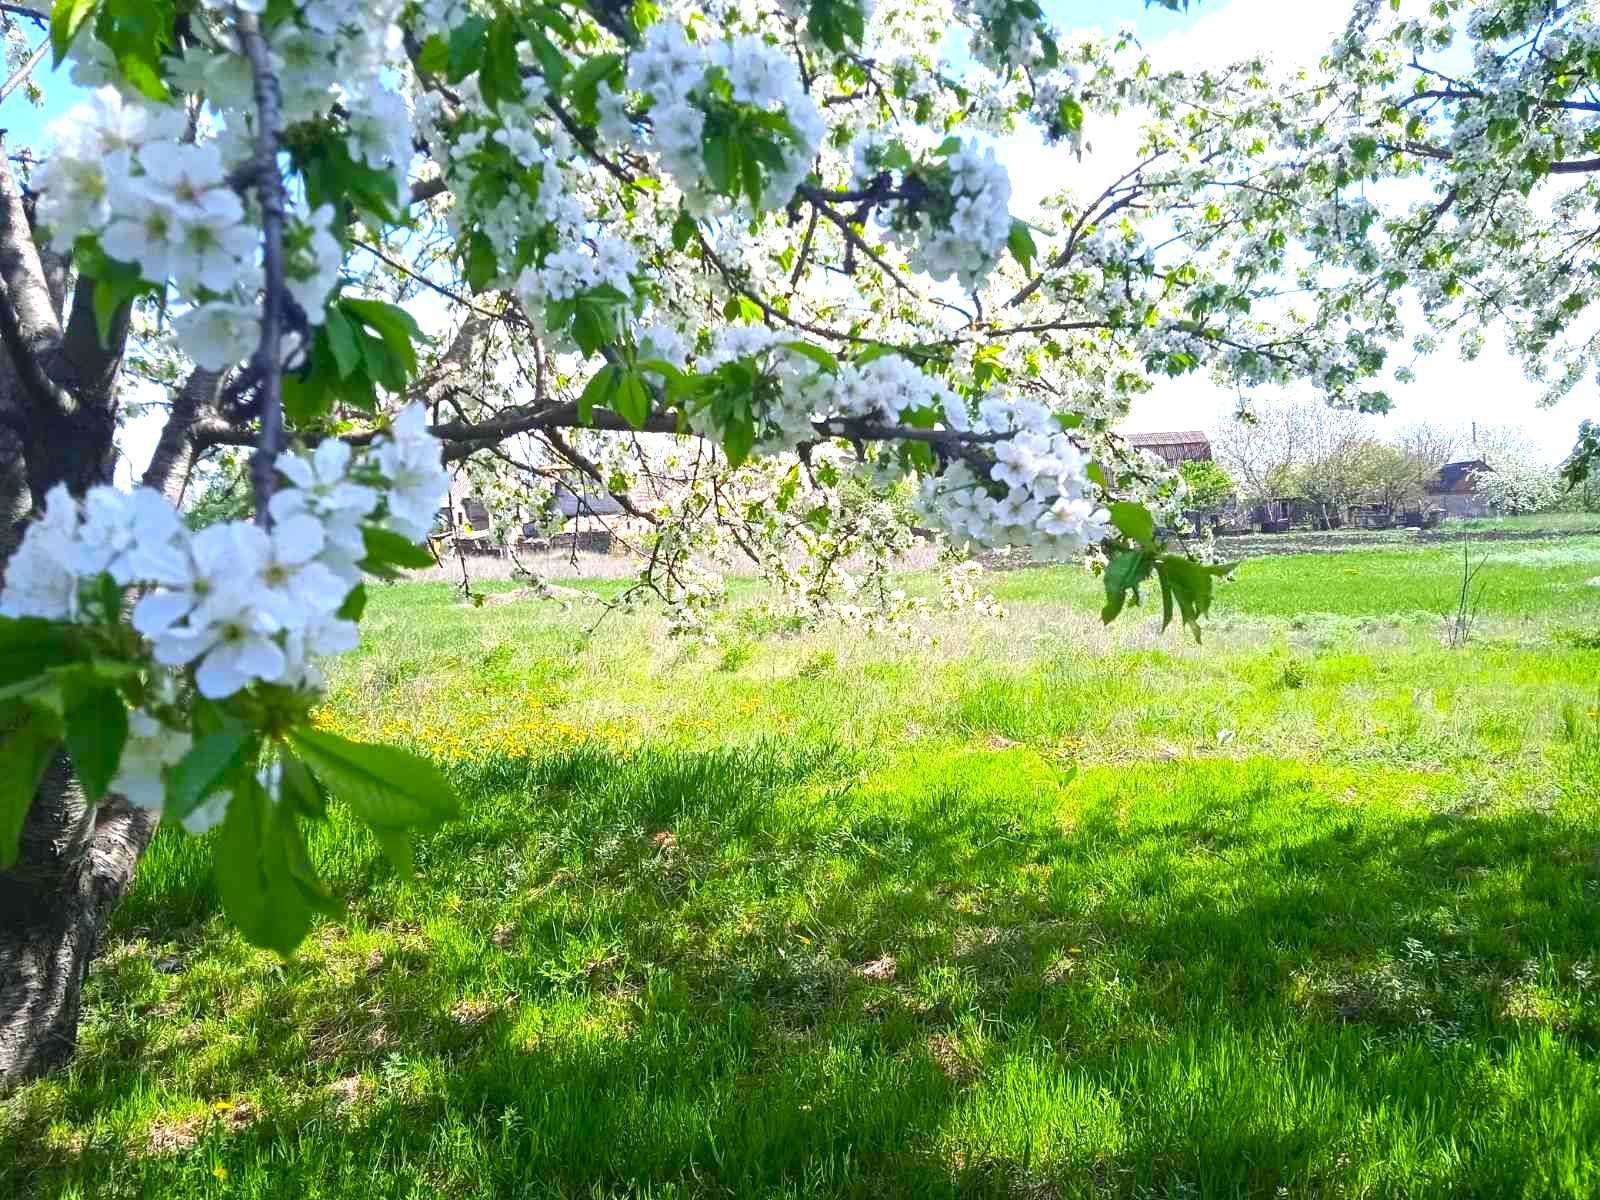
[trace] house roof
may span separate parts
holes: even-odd
[[[1187,461],[1201,461],[1210,460],[1214,457],[1209,439],[1203,431],[1183,431],[1140,433],[1128,435],[1128,439],[1134,446],[1158,455],[1170,466],[1176,467]]]
[[[1209,437],[1202,431],[1176,431],[1168,432],[1137,433],[1129,435],[1128,440],[1140,447],[1152,448],[1160,446],[1176,445],[1209,444]]]
[[[1436,494],[1451,493],[1468,493],[1475,490],[1474,477],[1478,472],[1493,470],[1484,460],[1480,458],[1443,464],[1429,487],[1430,493]]]
[[[575,492],[565,484],[558,482],[554,486],[556,504],[563,517],[616,515],[624,511],[621,506],[609,493],[598,490],[591,490],[586,484],[581,494]]]

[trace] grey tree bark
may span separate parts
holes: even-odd
[[[114,317],[110,337],[102,344],[94,316],[94,281],[80,277],[71,285],[67,259],[38,251],[23,196],[0,152],[0,339],[6,349],[0,373],[0,571],[14,550],[38,501],[59,482],[76,494],[111,478],[117,410],[115,386],[128,326],[127,306]],[[155,827],[150,816],[112,797],[96,807],[87,805],[63,755],[47,771],[23,827],[15,866],[0,874],[0,1090],[58,1066],[69,1058],[76,1043],[82,984],[112,911],[126,891]],[[8,713],[0,705],[0,740],[8,735]]]

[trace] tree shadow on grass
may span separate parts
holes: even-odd
[[[1413,804],[1350,804],[1342,781],[1279,763],[1188,762],[1090,773],[1057,795],[955,772],[875,792],[848,757],[765,748],[750,753],[581,753],[462,775],[470,817],[426,842],[423,882],[403,893],[373,882],[371,862],[335,845],[379,958],[356,971],[335,951],[267,977],[213,928],[179,1007],[193,1013],[238,986],[215,1044],[151,1043],[149,1022],[95,1052],[64,1084],[67,1119],[83,1124],[163,1079],[191,1096],[261,1082],[261,1117],[242,1128],[208,1125],[198,1149],[278,1194],[365,1195],[358,1183],[423,1168],[441,1191],[477,1195],[1137,1195],[1379,1192],[1549,1194],[1593,1183],[1586,1147],[1600,1144],[1596,1008],[1581,973],[1600,932],[1593,819],[1523,810],[1454,817]],[[91,1141],[74,1156],[45,1151],[37,1115],[26,1111],[0,1139],[14,1181],[178,1195],[187,1158],[132,1158],[124,1141]],[[368,1078],[373,1098],[343,1108],[326,1099],[329,1081]],[[174,885],[174,913],[195,902]]]

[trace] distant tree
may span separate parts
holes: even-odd
[[[1519,455],[1514,457],[1503,456],[1489,463],[1489,470],[1478,472],[1475,479],[1478,492],[1486,498],[1495,511],[1509,515],[1559,510],[1571,501],[1570,490],[1557,469],[1537,459]]]
[[[1589,512],[1600,511],[1600,424],[1586,419],[1581,423],[1574,449],[1562,466],[1562,477],[1572,491],[1577,507]]]
[[[1518,425],[1479,427],[1477,434],[1475,457],[1482,458],[1490,469],[1476,475],[1476,488],[1497,512],[1511,515],[1557,510],[1573,502],[1568,485],[1562,478],[1561,472]]]
[[[1319,508],[1325,521],[1353,505],[1380,502],[1385,480],[1397,475],[1396,464],[1405,457],[1396,449],[1370,436],[1336,440],[1323,447],[1321,453],[1308,454],[1304,461],[1282,471],[1274,477],[1278,495],[1303,499]]]
[[[1368,451],[1366,465],[1370,475],[1370,502],[1397,508],[1417,504],[1426,494],[1429,483],[1437,476],[1440,467],[1449,460],[1449,449],[1440,450],[1446,443],[1433,437],[1443,432],[1421,427],[1425,440],[1414,440],[1404,432],[1396,442],[1374,443]]]
[[[1191,507],[1202,509],[1214,509],[1220,507],[1237,492],[1237,486],[1233,478],[1213,460],[1186,461],[1178,469],[1185,485]]]
[[[1454,460],[1465,441],[1461,430],[1419,422],[1402,428],[1394,438],[1394,444],[1407,456],[1412,459],[1431,476],[1447,463]]]
[[[1214,442],[1218,463],[1236,482],[1242,498],[1246,503],[1274,497],[1301,495],[1308,482],[1304,474],[1316,464],[1326,464],[1345,457],[1356,445],[1371,438],[1371,419],[1355,411],[1332,407],[1314,397],[1254,401],[1248,412],[1240,412],[1224,422]]]

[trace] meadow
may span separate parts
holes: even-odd
[[[340,666],[323,720],[350,735],[398,740],[441,759],[464,794],[465,819],[418,841],[416,881],[397,880],[365,833],[338,820],[313,845],[319,865],[350,904],[287,962],[246,947],[219,916],[204,844],[162,831],[88,986],[82,1048],[71,1070],[0,1101],[0,1195],[26,1197],[789,1197],[1590,1196],[1600,1184],[1600,535],[1486,543],[1477,626],[1465,647],[1440,638],[1461,577],[1460,546],[1416,544],[1248,560],[1222,590],[1204,644],[1158,628],[1148,608],[1102,629],[1095,580],[1070,568],[989,573],[1003,618],[934,613],[904,635],[797,626],[745,588],[709,645],[667,641],[658,616],[531,599],[463,605],[446,582],[396,584],[374,595],[363,648]],[[621,585],[598,579],[573,585],[600,598]]]

